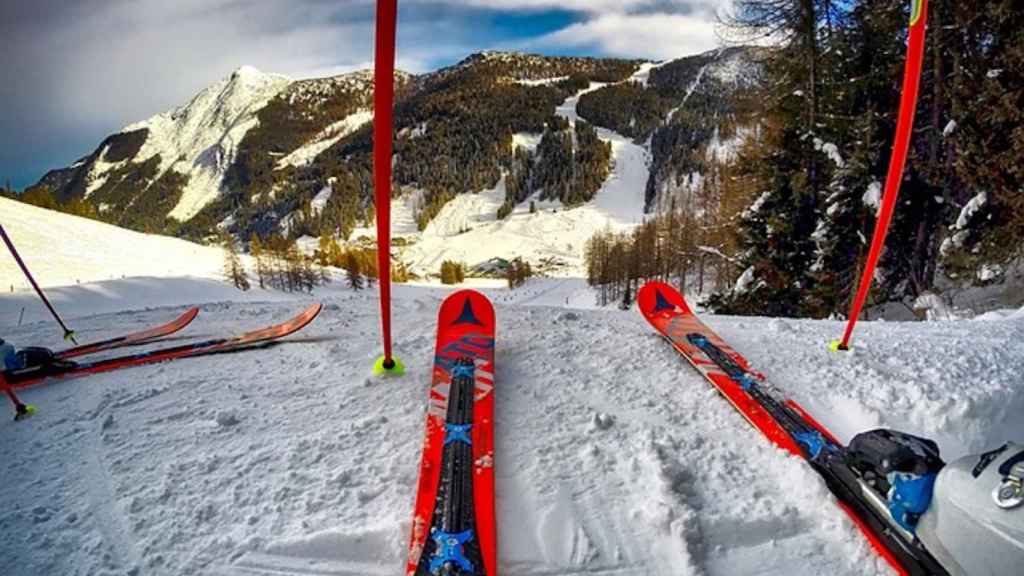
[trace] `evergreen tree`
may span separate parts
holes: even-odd
[[[256,263],[256,267],[258,282],[261,289],[266,287],[268,269],[267,267],[268,263],[259,237],[254,232],[250,238],[250,252]]]
[[[362,266],[359,258],[355,252],[347,252],[344,266],[347,276],[347,280],[349,287],[356,291],[360,290],[364,288],[364,282],[362,274]]]
[[[225,278],[231,281],[234,286],[243,291],[248,291],[251,287],[247,274],[236,249],[234,238],[226,234],[222,234],[221,243],[225,255],[224,272]]]

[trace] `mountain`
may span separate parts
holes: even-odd
[[[423,75],[397,74],[395,195],[413,199],[411,209],[416,231],[424,231],[450,201],[464,194],[503,188],[496,211],[502,220],[527,203],[547,202],[570,208],[587,206],[614,177],[616,164],[627,161],[614,137],[622,136],[648,151],[639,185],[646,188],[635,210],[652,210],[680,191],[704,165],[693,160],[708,145],[718,149],[733,147],[742,130],[727,118],[737,109],[732,100],[759,77],[749,48],[730,48],[659,64],[628,60],[544,56],[504,52],[477,53],[453,66]],[[366,70],[329,78],[296,80],[243,67],[200,93],[186,105],[132,125],[106,138],[92,153],[67,168],[52,171],[40,180],[62,201],[82,197],[97,207],[102,219],[134,229],[201,239],[222,228],[242,238],[279,232],[294,237],[332,233],[346,237],[372,222],[372,74]]]

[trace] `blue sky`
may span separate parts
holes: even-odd
[[[130,124],[188,101],[197,92],[243,64],[297,78],[324,76],[372,66],[374,1],[370,0],[145,0],[0,0],[0,37],[5,38],[5,57],[0,60],[0,184],[9,179],[16,189],[34,183],[47,169],[64,166],[91,152],[104,137]],[[718,45],[716,18],[728,8],[728,0],[399,0],[398,67],[411,72],[424,72],[459,61],[470,53],[487,49],[515,50],[564,55],[613,56],[668,59],[704,51]]]

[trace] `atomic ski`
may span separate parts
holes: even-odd
[[[946,575],[946,571],[912,534],[898,525],[887,511],[885,500],[848,463],[846,448],[830,433],[795,402],[782,396],[778,390],[766,382],[763,375],[751,369],[748,362],[698,319],[677,289],[661,282],[649,282],[637,293],[637,302],[641,313],[674,347],[701,374],[724,396],[753,427],[760,431],[774,444],[805,459],[822,477],[843,508],[877,551],[902,575]]]
[[[40,383],[49,378],[68,378],[177,359],[211,354],[237,351],[251,346],[269,343],[299,331],[311,322],[321,311],[322,305],[318,303],[312,305],[300,314],[285,322],[233,337],[213,339],[195,343],[165,348],[129,355],[83,363],[79,363],[57,357],[53,362],[23,369],[3,372],[3,377],[12,387],[17,389],[29,387]]]
[[[419,480],[406,573],[410,576],[454,576],[458,575],[497,576],[494,499],[494,457],[493,412],[495,313],[486,296],[471,290],[462,290],[447,297],[439,312],[436,349]]]
[[[55,352],[54,357],[62,359],[66,359],[119,348],[145,344],[175,333],[185,328],[195,319],[199,312],[199,308],[191,308],[173,320],[165,324],[137,332],[122,336],[86,344]]]

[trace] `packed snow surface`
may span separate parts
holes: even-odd
[[[134,279],[65,288],[62,304],[82,339],[102,338],[167,321],[188,306],[181,294],[202,305],[200,316],[175,342],[228,334],[288,318],[316,297],[326,309],[308,329],[272,348],[179,361],[40,385],[21,394],[40,411],[23,423],[0,418],[2,477],[6,495],[0,518],[4,573],[14,576],[84,574],[208,575],[401,575],[419,466],[438,307],[445,290],[398,285],[394,299],[395,350],[409,368],[404,376],[384,380],[370,376],[370,365],[380,352],[378,302],[374,293],[328,288],[312,296],[292,297],[256,290],[244,294],[207,281]],[[581,280],[533,280],[520,290],[486,289],[497,307],[496,483],[500,573],[510,576],[568,575],[891,575],[806,464],[767,443],[650,328],[636,311],[596,310]],[[843,329],[839,322],[708,316],[705,320],[774,381],[845,440],[860,431],[884,425],[938,439],[947,459],[1021,437],[1024,412],[1024,315],[980,322],[860,323],[851,354],[830,354],[825,345]],[[29,293],[0,294],[0,335],[19,345],[60,345],[60,334]],[[31,320],[18,327],[13,319],[28,306]]]
[[[67,215],[0,197],[0,222],[20,252],[37,281],[43,287],[71,285],[134,276],[159,277],[193,276],[205,278],[221,278],[225,255],[220,248],[209,247],[174,238],[131,231],[94,220]],[[3,291],[32,289],[17,265],[0,244],[0,287]]]

